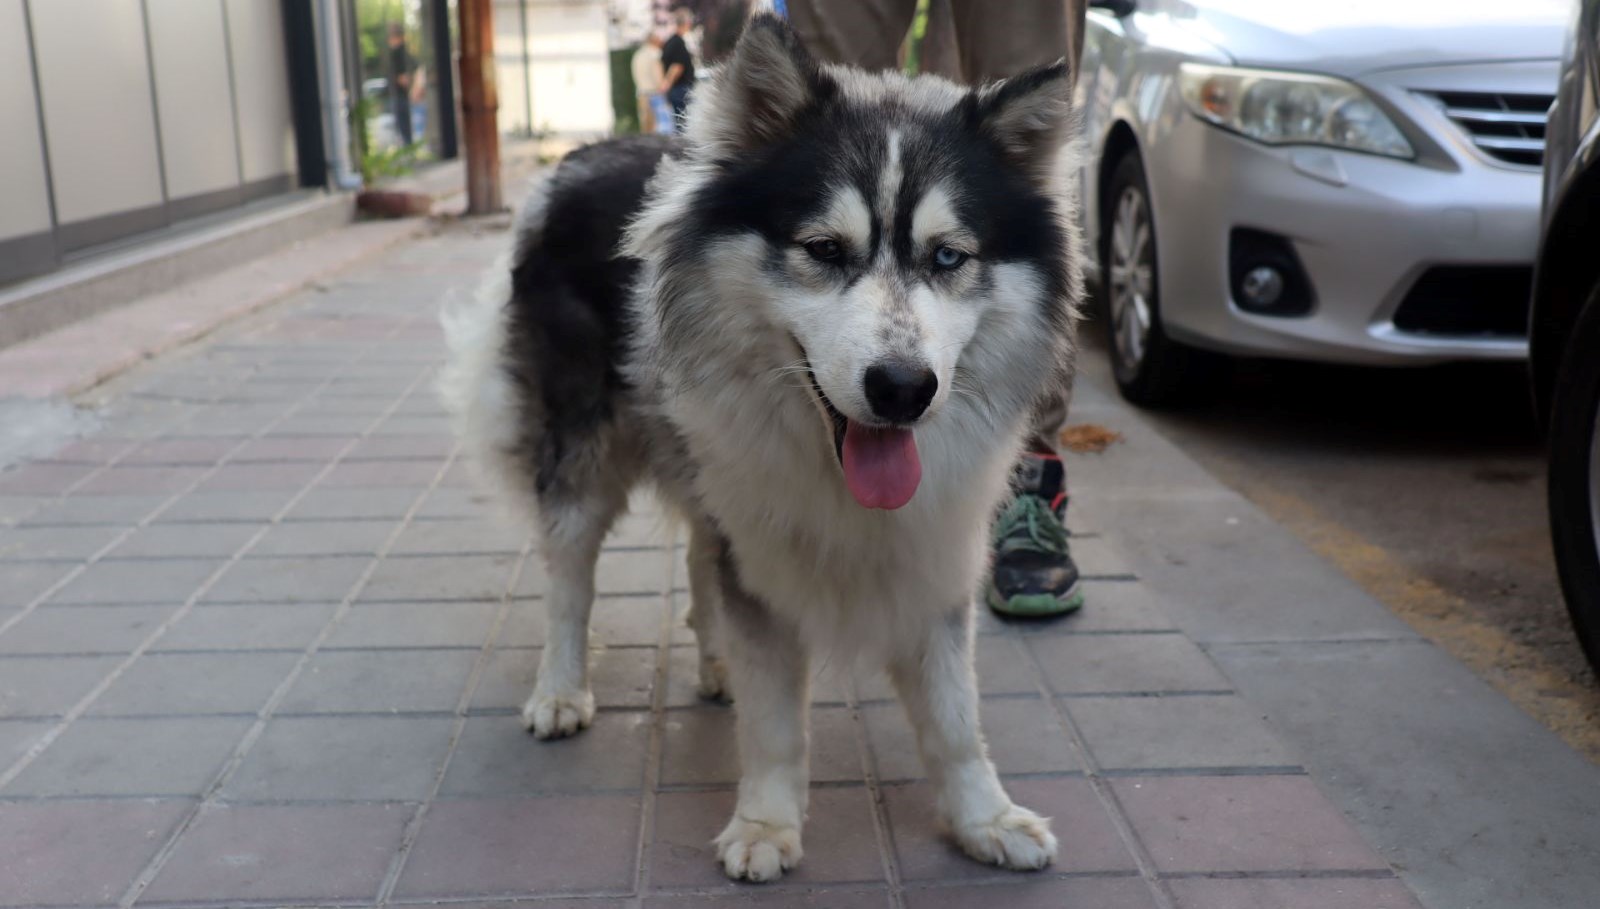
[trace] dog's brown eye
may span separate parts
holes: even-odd
[[[835,240],[831,238],[817,238],[804,243],[804,248],[814,258],[820,261],[832,262],[841,259],[843,252],[841,245]]]

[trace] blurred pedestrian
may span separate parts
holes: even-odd
[[[664,43],[661,53],[661,61],[664,68],[663,85],[666,96],[672,108],[677,129],[681,130],[685,111],[696,80],[696,69],[693,56],[686,39],[695,24],[692,10],[679,8],[673,11],[674,34]]]
[[[398,22],[392,22],[388,25],[387,88],[395,130],[402,145],[410,145],[413,141],[413,125],[411,109],[413,78],[416,67],[407,47],[403,25]]]
[[[658,102],[662,94],[663,71],[662,58],[663,38],[653,27],[631,58],[631,69],[636,91],[640,131],[644,135],[658,132],[657,116]]]
[[[993,534],[994,560],[986,600],[995,611],[1011,616],[1051,616],[1074,612],[1083,605],[1079,571],[1072,558],[1065,521],[1068,500],[1064,463],[1057,448],[1071,390],[1065,389],[1038,412],[1028,450],[1016,465],[1016,495],[997,518]],[[1075,76],[1081,54],[1087,0],[929,0],[927,28],[919,57],[920,69],[970,85],[1005,78],[1064,58]],[[809,50],[821,59],[873,69],[896,69],[919,0],[786,0],[791,24]]]

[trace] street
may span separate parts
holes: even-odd
[[[1241,361],[1215,398],[1188,410],[1146,414],[1159,430],[1226,484],[1235,488],[1393,611],[1591,759],[1600,761],[1600,688],[1575,642],[1557,582],[1546,523],[1544,451],[1529,405],[1524,368],[1520,364],[1455,366],[1425,369],[1360,369],[1283,362]],[[1084,373],[1106,387],[1114,387],[1104,346],[1103,325],[1085,325]]]

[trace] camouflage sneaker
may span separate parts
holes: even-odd
[[[992,609],[1004,615],[1022,617],[1047,617],[1071,613],[1083,605],[1079,571],[1071,556],[1069,538],[1063,523],[1065,507],[1064,470],[1059,457],[1031,454],[1024,457],[1018,471],[1017,494],[997,518],[992,534],[994,561],[985,598]]]

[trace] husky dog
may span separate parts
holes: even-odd
[[[1073,124],[1063,63],[973,91],[939,79],[818,65],[778,18],[754,17],[723,73],[698,90],[683,143],[652,137],[604,142],[571,153],[523,206],[509,259],[498,266],[477,304],[444,316],[452,357],[442,381],[469,452],[534,520],[549,575],[547,646],[523,721],[540,739],[570,735],[590,724],[595,706],[586,676],[587,630],[600,544],[637,483],[650,483],[689,524],[690,624],[698,635],[702,695],[734,697],[742,774],[734,816],[715,841],[729,877],[770,881],[798,863],[808,794],[809,655],[886,667],[912,722],[942,814],[957,843],[975,859],[1022,870],[1047,866],[1057,851],[1047,820],[1009,800],[980,736],[973,658],[973,602],[987,566],[987,531],[1034,410],[1057,397],[1071,378],[1081,268],[1063,147]]]

